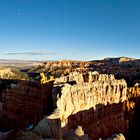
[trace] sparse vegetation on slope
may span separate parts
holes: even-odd
[[[21,72],[19,69],[15,68],[0,68],[0,78],[3,79],[7,79],[22,80],[29,80],[29,79],[28,75],[24,72]]]

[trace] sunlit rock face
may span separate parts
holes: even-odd
[[[10,68],[1,68],[0,71],[0,78],[4,79],[8,79],[10,76],[14,76],[15,75],[11,70]]]
[[[130,89],[129,87],[127,92],[128,94],[128,98],[136,98],[138,101],[138,97],[140,97],[140,87],[130,87]]]
[[[66,83],[60,86],[59,90],[59,85],[54,87],[53,94],[54,95],[53,99],[55,103],[56,109],[54,113],[40,121],[36,127],[35,127],[34,131],[38,131],[44,137],[52,137],[56,138],[64,137],[67,132],[71,129],[76,129],[78,125],[82,126],[84,133],[88,135],[88,137],[94,140],[101,137],[103,138],[108,137],[114,133],[118,131],[124,133],[128,127],[128,118],[125,118],[125,113],[126,113],[125,109],[126,103],[125,104],[127,89],[127,85],[125,80],[116,80],[113,75],[100,74],[96,73],[89,73],[84,75],[80,74],[76,74],[72,77],[68,77],[68,79],[75,80],[76,84],[71,85],[71,84]],[[51,130],[51,134],[47,134],[47,129]],[[55,123],[57,125],[51,125]],[[44,124],[47,122],[47,125]]]
[[[121,134],[114,134],[109,138],[105,139],[108,140],[125,140],[125,136],[124,138],[123,134],[119,133]]]
[[[62,93],[61,98],[59,98],[57,102],[57,107],[62,111],[60,111],[64,118],[68,117],[70,114],[74,114],[78,112],[83,110],[87,110],[91,108],[96,109],[96,106],[99,104],[104,105],[122,102],[126,99],[126,85],[125,81],[121,80],[115,81],[116,80],[111,81],[107,81],[105,82],[101,80],[92,83],[88,83],[78,84],[72,86],[66,83],[62,89]]]

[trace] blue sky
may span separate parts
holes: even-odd
[[[65,59],[88,60],[101,59],[105,57],[113,57],[124,56],[140,58],[140,1],[138,0],[0,0],[0,59],[9,59],[32,60],[52,60]]]

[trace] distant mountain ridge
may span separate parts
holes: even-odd
[[[124,62],[133,61],[140,60],[140,59],[133,58],[127,57],[121,56],[123,57],[110,58],[104,58],[104,60],[115,60],[120,62]]]
[[[43,61],[29,60],[12,60],[0,59],[0,66],[8,66],[12,67],[10,66],[17,67],[22,67],[26,66],[24,67],[36,66],[45,64],[50,65],[67,66],[67,65],[71,66],[76,64],[78,67],[78,65],[82,65],[82,63],[90,64],[91,63],[100,65],[102,64],[110,66],[113,65],[122,65],[126,66],[124,65],[136,66],[140,66],[140,59],[126,57],[122,56],[123,57],[118,57],[112,58],[114,57],[108,57],[101,60],[84,61],[70,60],[48,60],[44,61],[43,59]]]

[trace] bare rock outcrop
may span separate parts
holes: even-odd
[[[38,133],[44,138],[55,138],[59,140],[59,138],[60,140],[62,136],[61,133],[61,124],[59,116],[58,118],[59,114],[58,115],[56,110],[56,113],[49,115],[51,116],[46,116],[39,122],[37,126],[36,125],[33,131]]]
[[[66,140],[92,140],[87,136],[89,135],[84,134],[84,132],[81,126],[78,126],[77,129],[73,130],[74,129],[70,129],[64,136],[63,139]]]
[[[75,114],[80,111],[85,110],[92,108],[96,109],[96,105],[101,104],[105,105],[110,104],[122,102],[126,99],[126,95],[127,87],[126,82],[123,80],[116,80],[111,77],[113,76],[107,75],[103,75],[103,74],[98,76],[97,81],[91,83],[87,82],[76,84],[72,86],[68,84],[65,84],[62,89],[61,93],[61,97],[57,99],[57,106],[60,110],[61,116],[62,118],[66,118],[70,115]]]
[[[140,87],[130,87],[130,89],[129,87],[127,92],[128,94],[127,95],[129,99],[132,98],[136,98],[137,100],[139,96],[140,98]]]
[[[120,133],[121,134],[114,134],[110,137],[112,138],[107,138],[107,140],[125,140],[125,139],[124,135]]]
[[[38,82],[22,81],[18,81],[17,85],[13,86],[11,89],[7,89],[3,95],[2,102],[3,100],[2,110],[3,120],[3,125],[5,126],[1,126],[2,124],[0,124],[0,126],[3,127],[10,129],[11,128],[22,128],[29,124],[33,124],[37,122],[45,115],[49,114],[52,110],[53,103],[52,102],[52,93],[53,83],[52,81],[42,85]]]
[[[10,68],[4,68],[2,69],[1,67],[0,72],[0,78],[4,78],[3,79],[7,78],[7,79],[11,76],[12,76],[16,75],[12,72]]]
[[[61,90],[55,90],[54,96],[55,95],[54,99],[57,109],[54,113],[40,121],[36,127],[35,127],[34,131],[41,132],[44,137],[60,138],[64,136],[71,129],[75,130],[78,125],[82,126],[83,130],[92,140],[97,139],[101,137],[104,138],[109,136],[117,131],[122,133],[125,132],[128,127],[128,118],[125,118],[124,108],[125,104],[124,102],[127,98],[126,94],[127,92],[127,85],[125,80],[116,80],[113,75],[99,74],[93,74],[91,73],[82,75],[80,74],[76,76],[81,78],[75,78],[77,84],[71,85],[66,83],[61,86]],[[46,132],[46,130],[51,128],[51,135]],[[53,127],[52,124],[57,124],[61,126]],[[43,129],[43,124],[48,128]],[[45,119],[49,120],[45,123]],[[59,123],[54,122],[58,121]]]

